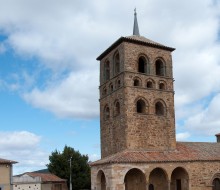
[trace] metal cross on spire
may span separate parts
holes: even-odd
[[[133,31],[133,35],[135,35],[140,36],[139,31],[138,23],[137,18],[136,7],[134,10],[134,22]]]

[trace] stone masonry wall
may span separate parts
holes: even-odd
[[[147,186],[149,185],[150,175],[153,170],[157,168],[161,169],[166,177],[167,184],[164,184],[164,186],[168,186],[168,190],[174,190],[172,184],[172,175],[173,171],[177,168],[181,168],[183,170],[188,174],[188,178],[187,182],[189,186],[182,189],[185,190],[212,190],[212,182],[216,174],[220,174],[220,164],[218,161],[208,162],[210,161],[202,162],[196,161],[198,162],[180,162],[158,163],[139,163],[123,164],[101,165],[92,167],[92,177],[93,175],[92,184],[92,190],[99,190],[97,182],[97,174],[101,169],[104,173],[106,178],[106,190],[125,190],[125,186],[124,181],[126,175],[128,171],[134,168],[138,169],[144,174],[146,178],[146,182]],[[160,179],[158,176],[158,183],[160,183]]]

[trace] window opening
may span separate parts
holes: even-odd
[[[163,76],[165,75],[165,70],[163,62],[161,60],[157,60],[156,63],[156,75]]]
[[[140,86],[140,81],[137,79],[135,79],[134,82],[134,86]]]
[[[120,114],[120,103],[118,102],[116,102],[115,107],[115,114],[116,116]]]
[[[110,91],[113,92],[113,84],[110,84]]]
[[[118,74],[120,71],[120,62],[119,53],[117,53],[114,58],[115,74]]]
[[[107,89],[105,87],[103,90],[103,93],[102,93],[104,97],[107,93]]]
[[[147,84],[147,88],[153,88],[153,83],[150,81],[148,81]]]
[[[104,113],[104,119],[107,120],[110,118],[110,111],[109,107],[106,107]]]
[[[220,190],[220,179],[216,178],[213,180],[213,188],[211,189],[216,190]]]
[[[177,179],[176,182],[176,190],[182,190],[181,183],[181,179]]]
[[[145,102],[142,100],[138,100],[136,104],[136,107],[137,113],[145,113]]]
[[[147,63],[145,58],[144,57],[140,57],[138,61],[138,72],[145,73],[147,73]]]
[[[161,90],[165,90],[165,86],[164,83],[160,83],[159,86],[160,91]]]
[[[117,87],[120,88],[121,84],[120,80],[118,80],[117,83]]]
[[[149,190],[154,190],[154,188],[153,184],[150,184],[149,186]]]
[[[156,115],[164,115],[164,107],[162,103],[161,102],[157,102],[155,106],[155,111]]]
[[[105,61],[104,68],[104,77],[105,81],[109,80],[110,78],[110,65],[108,60],[106,63]]]

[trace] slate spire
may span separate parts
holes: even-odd
[[[140,36],[139,31],[138,23],[137,18],[136,7],[134,10],[134,22],[133,31],[133,35],[135,35]]]

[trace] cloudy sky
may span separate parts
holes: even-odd
[[[177,139],[183,141],[215,141],[214,135],[220,132],[220,13],[220,0],[214,0],[129,0],[92,0],[79,1],[67,0],[0,0],[0,112],[0,157],[18,161],[19,164],[14,165],[14,174],[45,168],[48,161],[48,155],[56,149],[61,151],[65,145],[73,147],[84,154],[88,154],[92,161],[100,157],[98,88],[99,82],[99,64],[95,58],[121,36],[128,36],[132,34],[133,20],[133,9],[137,7],[139,27],[141,35],[158,42],[177,49],[173,53],[173,58],[175,85],[175,100]]]

